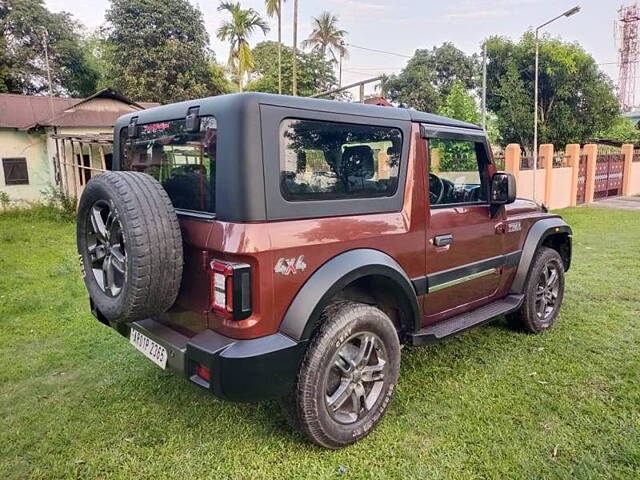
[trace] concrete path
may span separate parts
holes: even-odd
[[[614,197],[594,202],[590,206],[609,208],[634,209],[640,210],[640,196],[628,196],[624,197]]]

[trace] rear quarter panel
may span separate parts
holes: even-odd
[[[252,338],[275,333],[290,304],[304,283],[323,264],[340,253],[357,248],[370,248],[382,251],[394,258],[403,268],[409,277],[416,277],[424,274],[425,256],[425,189],[421,166],[414,161],[416,148],[422,148],[418,128],[414,127],[412,131],[404,192],[404,205],[401,211],[390,213],[294,220],[249,224],[237,224],[222,222],[214,222],[207,245],[209,255],[226,260],[248,262],[252,267],[252,290],[253,314],[243,321],[228,321],[213,314],[209,314],[209,327],[233,338]],[[285,275],[273,271],[280,258],[297,259],[302,255],[307,268]]]

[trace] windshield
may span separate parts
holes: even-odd
[[[153,176],[163,185],[176,209],[211,212],[215,214],[215,182],[217,133],[216,122],[213,117],[201,117],[200,128],[198,132],[187,132],[184,119],[153,123],[139,126],[139,135],[135,138],[129,138],[123,129],[122,170],[143,172]]]

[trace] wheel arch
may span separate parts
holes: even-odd
[[[511,289],[511,293],[523,293],[525,284],[529,274],[530,268],[536,253],[540,247],[544,246],[555,249],[561,257],[566,271],[570,268],[571,263],[572,245],[572,231],[569,225],[560,217],[553,217],[540,220],[534,223],[529,230],[523,246],[522,253]]]
[[[298,341],[307,340],[319,323],[322,312],[334,299],[345,298],[354,299],[354,292],[364,295],[368,295],[370,299],[379,299],[381,295],[388,299],[393,297],[392,305],[396,305],[401,311],[401,316],[397,321],[402,329],[415,330],[419,328],[420,316],[416,293],[407,275],[399,264],[387,254],[373,249],[355,249],[340,254],[325,263],[313,273],[298,292],[286,312],[280,327],[281,332]],[[379,287],[370,292],[365,292],[364,285],[374,285]],[[363,296],[365,303],[369,303]],[[383,292],[386,287],[389,291]]]

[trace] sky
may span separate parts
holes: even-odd
[[[311,31],[311,18],[326,9],[338,16],[340,26],[348,32],[349,58],[343,62],[343,85],[376,76],[381,73],[398,73],[416,49],[433,47],[449,41],[467,53],[477,52],[483,39],[493,34],[517,39],[528,29],[539,25],[578,4],[582,7],[581,12],[569,18],[562,18],[545,27],[545,31],[566,41],[577,42],[590,53],[612,79],[617,80],[617,50],[614,37],[614,28],[619,6],[630,1],[614,0],[434,0],[299,0],[299,41],[305,39]],[[44,0],[51,11],[68,11],[85,24],[89,31],[104,23],[104,14],[109,5],[109,0]],[[219,62],[226,62],[229,47],[215,37],[215,32],[225,16],[216,10],[219,0],[189,0],[202,11],[213,49]],[[290,45],[292,41],[293,0],[286,0],[283,9],[283,41]],[[276,22],[272,20],[272,29],[266,37],[256,33],[251,39],[252,46],[265,39],[277,39]],[[243,7],[251,7],[264,14],[264,0],[240,0]],[[391,55],[363,50],[356,47],[365,47],[399,54]]]

